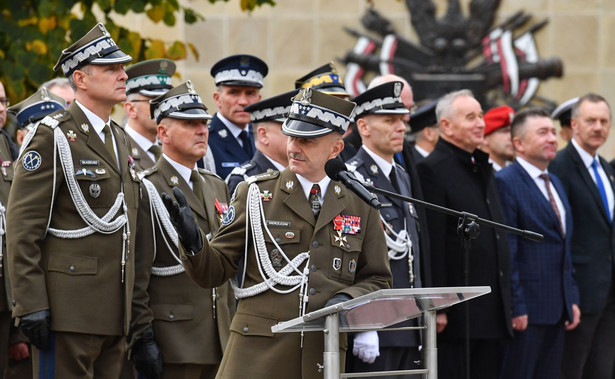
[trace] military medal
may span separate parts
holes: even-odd
[[[271,194],[268,190],[264,190],[262,194],[261,192],[261,197],[264,202],[267,202],[271,200],[272,198],[272,192]]]
[[[89,125],[85,123],[82,123],[80,126],[81,130],[85,133],[89,133]]]
[[[286,185],[286,189],[288,190],[292,190],[294,186],[294,182],[292,180],[288,180],[290,181],[287,181],[285,185]]]
[[[376,164],[372,164],[370,167],[370,169],[373,174],[377,174],[378,172],[378,166]]]
[[[67,137],[71,140],[69,141],[74,142],[76,139],[77,135],[71,130],[70,129],[68,133],[67,131]]]
[[[12,161],[2,161],[0,160],[2,162],[0,170],[4,176],[7,176],[7,170],[6,168],[11,166]]]
[[[97,198],[100,196],[101,192],[101,188],[99,184],[97,183],[92,183],[89,187],[89,193],[92,198]]]
[[[335,241],[335,243],[339,243],[339,247],[344,247],[344,246],[347,241],[347,237],[342,235],[343,231],[342,230],[338,230],[337,232],[337,236],[334,235]]]
[[[335,185],[334,187],[334,191],[336,195],[339,195],[341,192],[341,187],[339,185]]]
[[[171,184],[175,186],[178,185],[178,178],[177,176],[174,176],[170,177],[170,180]]]
[[[361,221],[359,216],[339,215],[333,218],[334,230],[339,231],[342,233],[347,234],[355,235],[360,232],[361,228]]]
[[[227,203],[221,203],[216,197],[214,205],[215,204],[216,211],[219,215],[220,217],[220,221],[223,222],[225,216],[229,211],[229,209]]]

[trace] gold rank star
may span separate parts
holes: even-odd
[[[337,236],[333,236],[335,237],[335,241],[336,243],[339,242],[339,246],[342,248],[347,241],[347,240],[346,236],[342,236],[342,231],[340,230],[337,231],[338,235]]]

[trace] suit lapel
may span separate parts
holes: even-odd
[[[573,144],[569,143],[567,147],[568,152],[571,156],[572,160],[575,165],[577,170],[588,188],[590,193],[594,199],[597,206],[603,216],[605,221],[609,222],[604,205],[599,192],[596,184],[590,175],[589,172],[582,159],[576,150]]]
[[[129,168],[129,164],[128,162],[130,153],[128,149],[129,144],[128,143],[126,135],[114,121],[111,121],[111,129],[113,132],[116,144],[119,162],[119,173],[124,174]]]
[[[295,213],[313,226],[315,225],[315,218],[306,198],[300,183],[294,173],[287,168],[280,174],[280,190],[288,195],[283,201],[290,210]]]
[[[184,194],[188,204],[193,211],[203,218],[207,217],[204,207],[200,203],[193,191],[188,184],[166,159],[160,159],[156,165],[159,171],[165,179],[169,187],[173,187],[177,186]]]

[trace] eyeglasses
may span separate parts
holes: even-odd
[[[7,98],[0,98],[0,102],[5,108],[11,105],[9,104],[11,103],[9,99]]]

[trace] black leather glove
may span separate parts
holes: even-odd
[[[161,193],[162,200],[169,213],[171,222],[177,231],[179,239],[182,245],[187,249],[189,253],[193,255],[199,252],[203,248],[203,243],[200,230],[194,218],[192,211],[188,205],[184,193],[177,187],[173,187],[173,194],[177,201],[175,201],[166,193]]]
[[[132,355],[135,367],[145,378],[152,379],[158,379],[162,377],[163,365],[162,356],[160,350],[155,341],[153,331],[150,327],[140,339],[135,342],[132,351]]]
[[[353,299],[349,295],[341,293],[335,295],[326,302],[325,307],[331,306],[340,303]]]
[[[40,350],[48,350],[49,346],[50,324],[50,310],[42,310],[25,315],[20,317],[20,327],[24,335],[29,338],[31,344],[38,348]]]

